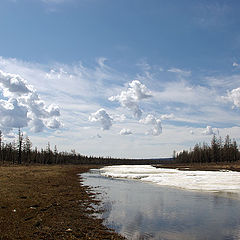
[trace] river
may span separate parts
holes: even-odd
[[[102,207],[105,211],[99,216],[104,219],[104,224],[129,239],[149,239],[172,240],[222,240],[240,240],[240,200],[236,194],[228,191],[227,193],[220,192],[193,191],[185,190],[170,186],[161,186],[155,183],[129,179],[112,178],[101,175],[103,173],[96,169],[82,175],[84,180],[84,184],[92,187],[93,191],[102,193],[98,196],[102,201]]]

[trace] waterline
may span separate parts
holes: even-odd
[[[158,168],[148,165],[139,165],[131,166],[123,165],[121,166],[110,166],[102,168],[100,170],[101,175],[108,177],[116,178],[137,179],[146,182],[150,182],[155,183],[161,186],[177,187],[178,188],[189,190],[199,191],[218,192],[234,194],[240,198],[240,172],[226,171],[194,171],[184,170],[186,171],[175,169]]]
[[[182,239],[187,240],[220,239],[240,239],[240,220],[239,216],[240,208],[240,201],[230,198],[221,197],[218,193],[208,192],[184,191],[177,188],[170,188],[166,186],[161,186],[140,181],[135,181],[127,179],[121,179],[109,178],[102,175],[102,171],[96,170],[89,173],[83,174],[84,180],[84,184],[91,186],[94,191],[104,193],[101,195],[103,204],[102,206],[105,211],[101,217],[105,219],[104,221],[105,225],[115,230],[129,239],[162,239],[167,240]]]

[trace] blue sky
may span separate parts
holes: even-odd
[[[44,147],[48,141],[62,150],[75,149],[82,154],[121,157],[167,157],[172,155],[173,150],[188,149],[198,142],[209,142],[213,133],[224,137],[228,134],[238,140],[240,131],[239,125],[240,115],[240,19],[239,15],[240,1],[216,1],[174,0],[170,1],[156,0],[124,0],[120,1],[100,0],[2,0],[0,10],[0,70],[1,98],[0,115],[4,119],[0,123],[0,127],[4,133],[6,140],[12,140],[17,127],[20,125],[36,146]]]

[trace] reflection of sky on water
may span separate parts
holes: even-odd
[[[226,198],[213,193],[202,193],[178,190],[178,189],[157,186],[153,184],[144,183],[132,180],[123,180],[107,178],[101,176],[96,172],[83,174],[85,178],[84,183],[94,187],[98,186],[97,191],[104,192],[103,197],[103,207],[106,211],[102,214],[105,220],[105,224],[130,239],[158,239],[169,240],[182,239],[187,240],[214,239],[239,239],[240,233],[240,219],[239,215],[240,209],[240,201],[230,198]]]

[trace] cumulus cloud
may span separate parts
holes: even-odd
[[[122,91],[119,95],[113,96],[112,96],[108,99],[111,101],[118,101],[121,105],[122,106],[127,108],[133,112],[134,117],[139,118],[141,117],[142,113],[142,111],[139,106],[139,102],[144,99],[148,98],[152,96],[151,93],[144,84],[137,80],[133,80],[130,84],[129,82],[129,87],[126,91]]]
[[[38,132],[42,132],[43,130],[45,125],[44,124],[42,120],[38,118],[32,118],[30,122],[30,128],[31,126],[30,130],[36,133]]]
[[[131,130],[129,129],[127,129],[123,128],[120,132],[119,134],[122,135],[129,135],[133,134]]]
[[[56,118],[52,118],[54,119],[47,120],[46,123],[47,127],[53,129],[57,129],[61,127],[61,122]]]
[[[124,114],[118,115],[119,114],[113,116],[113,120],[117,122],[124,122],[126,120],[126,116]]]
[[[204,135],[213,135],[214,134],[213,129],[211,126],[207,126],[205,130],[203,132]]]
[[[12,98],[11,99],[5,100],[0,100],[0,117],[1,115],[0,121],[0,125],[1,129],[6,130],[11,130],[12,128],[25,127],[28,125],[28,120],[27,113],[28,111],[26,106],[21,106],[17,100]]]
[[[19,100],[22,104],[27,105],[30,110],[29,115],[33,115],[33,119],[35,117],[47,118],[56,117],[60,116],[60,112],[59,107],[53,104],[46,106],[45,102],[41,100],[36,92],[34,91],[25,96],[22,96],[20,100]]]
[[[236,89],[231,90],[233,91],[228,92],[227,97],[224,97],[222,98],[233,103],[235,107],[240,107],[240,88],[236,88]]]
[[[6,73],[0,70],[0,83],[3,91],[3,95],[6,97],[18,97],[22,95],[22,94],[26,94],[32,92],[33,90],[31,86],[27,84],[27,83],[24,79],[19,76],[15,74]]]
[[[158,136],[159,135],[162,133],[162,129],[161,120],[156,118],[151,114],[149,114],[145,117],[147,118],[144,118],[138,121],[141,123],[149,125],[153,125],[153,127],[145,133],[148,135]]]
[[[60,112],[59,107],[52,104],[48,107],[39,97],[36,91],[32,86],[27,83],[28,82],[19,75],[7,73],[0,70],[0,90],[4,98],[0,100],[0,127],[3,131],[8,132],[15,128],[21,128],[29,126],[32,131],[37,132],[43,131],[44,127],[57,128],[61,126],[60,122],[56,117],[60,116]]]
[[[92,122],[99,122],[101,124],[102,128],[102,130],[109,130],[112,125],[112,119],[109,115],[105,110],[105,109],[102,108],[97,111],[98,112],[92,113],[89,117],[89,121]]]

